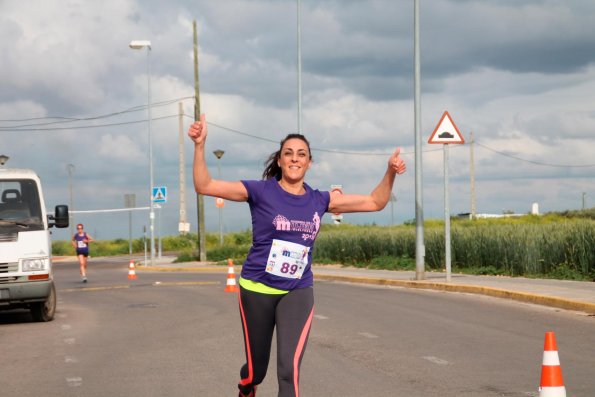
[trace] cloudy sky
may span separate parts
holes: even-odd
[[[176,235],[180,218],[179,137],[179,107],[182,102],[183,116],[187,218],[196,232],[196,201],[191,178],[192,146],[184,134],[194,117],[193,20],[198,27],[201,110],[209,123],[209,167],[225,179],[260,179],[264,161],[287,133],[297,132],[297,0],[106,0],[99,2],[87,0],[0,0],[0,154],[11,156],[6,166],[36,169],[44,182],[47,207],[70,202],[70,184],[75,211],[123,208],[125,194],[135,194],[138,207],[149,205],[148,111],[148,68],[150,64],[154,185],[168,187],[168,197],[157,223],[157,234]],[[541,212],[581,208],[584,195],[587,208],[595,205],[595,2],[588,0],[421,0],[420,11],[424,217],[443,218],[443,147],[426,143],[445,109],[449,112],[468,144],[473,132],[477,210],[483,213],[528,212],[536,202]],[[397,201],[377,214],[347,214],[344,222],[388,225],[415,218],[413,39],[413,0],[301,0],[302,131],[310,139],[315,162],[306,179],[312,187],[328,190],[331,184],[341,184],[346,192],[366,193],[372,190],[384,172],[389,154],[399,145],[409,166],[406,174],[398,178],[394,191]],[[451,214],[470,212],[470,144],[450,146],[449,174]],[[128,237],[128,218],[124,213],[75,214],[97,238]],[[250,226],[246,203],[226,203],[223,212],[223,231],[247,230]],[[220,216],[212,198],[205,198],[206,231],[218,232]],[[140,237],[149,217],[145,210],[133,213],[133,236]],[[152,50],[131,50],[128,43],[134,39],[151,40]],[[68,238],[69,229],[54,232],[57,239]],[[219,162],[211,152],[217,148],[226,152]]]

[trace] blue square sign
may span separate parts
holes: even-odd
[[[154,203],[165,203],[167,200],[167,189],[164,185],[160,187],[153,187],[152,195],[152,199]]]

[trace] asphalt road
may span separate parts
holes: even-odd
[[[538,396],[545,331],[555,331],[567,393],[575,397],[592,397],[595,393],[595,318],[583,314],[512,302],[484,296],[327,282],[318,282],[315,288],[316,315],[301,373],[301,395],[314,397],[397,396],[407,397],[502,396],[519,397]],[[0,396],[189,396],[214,397],[237,396],[238,371],[243,361],[243,348],[236,294],[224,292],[225,273],[161,273],[137,272],[138,280],[128,281],[128,262],[116,259],[104,263],[92,258],[88,284],[81,284],[75,263],[60,263],[54,268],[59,300],[56,319],[48,323],[34,323],[26,311],[0,312],[0,349],[2,360]],[[273,350],[268,376],[259,389],[258,397],[276,397],[275,354]]]

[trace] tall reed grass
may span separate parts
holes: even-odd
[[[595,217],[589,216],[579,217],[555,214],[541,217],[531,216],[515,219],[464,221],[457,220],[451,224],[451,263],[455,271],[470,271],[480,273],[533,276],[533,275],[595,280]],[[334,263],[392,269],[411,268],[415,256],[415,227],[411,225],[386,227],[324,224],[315,244],[313,263]],[[238,262],[243,261],[250,247],[252,235],[250,231],[226,234],[224,244],[220,247],[218,234],[210,233],[206,236],[208,260],[219,261],[231,258]],[[442,222],[433,220],[425,223],[425,264],[427,270],[442,270],[445,266],[444,228]],[[188,234],[187,236],[163,237],[163,251],[178,252],[181,261],[197,260],[197,234]],[[109,241],[97,241],[90,246],[93,256],[128,254],[128,240],[118,239]],[[74,255],[74,250],[69,241],[56,241],[53,245],[54,255]],[[143,252],[145,242],[141,239],[134,239],[133,252]]]
[[[487,223],[454,225],[451,229],[451,261],[454,268],[492,268],[496,273],[512,275],[541,275],[551,273],[562,268],[589,278],[595,277],[595,221],[582,219],[565,222],[540,223]],[[328,228],[321,233],[316,242],[314,261],[350,264],[369,264],[373,258],[384,256],[415,258],[415,230],[411,227],[400,227],[394,228],[377,227],[360,229],[334,230]],[[445,243],[443,227],[435,227],[425,228],[425,262],[427,268],[436,270],[445,268]]]

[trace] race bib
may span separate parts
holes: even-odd
[[[281,277],[293,279],[300,279],[308,263],[308,259],[309,247],[294,243],[281,240],[274,239],[271,248],[267,262],[266,271],[268,273]]]
[[[81,240],[78,240],[77,243],[78,248],[83,248],[87,247],[87,244]]]

